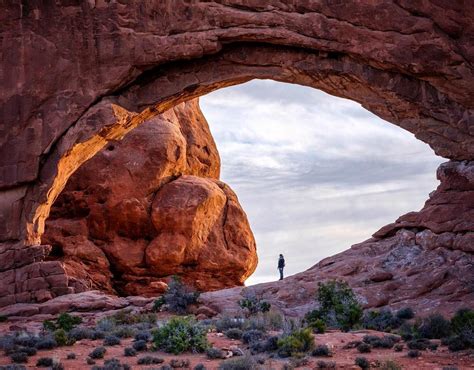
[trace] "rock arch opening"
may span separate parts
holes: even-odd
[[[172,7],[168,2],[151,2],[147,5],[110,3],[99,6],[89,3],[67,6],[59,4],[35,4],[28,10],[11,3],[5,9],[2,36],[9,53],[4,61],[6,73],[1,98],[2,135],[1,140],[0,271],[3,287],[0,305],[45,300],[58,295],[74,292],[60,262],[44,260],[50,249],[40,243],[51,206],[74,171],[111,141],[121,138],[135,127],[179,104],[217,89],[259,78],[305,85],[356,101],[375,114],[415,134],[417,138],[429,144],[436,153],[453,161],[439,170],[440,179],[455,179],[441,190],[471,191],[471,162],[474,158],[473,115],[472,20],[472,3],[449,7],[450,17],[444,17],[448,5],[441,7],[428,3],[413,5],[402,2],[367,3],[313,2],[250,4],[243,6],[238,0],[225,2],[181,2]],[[439,233],[452,233],[449,245],[464,251],[473,228],[470,221],[472,197],[450,199],[452,220],[439,219],[431,210],[408,217],[378,233],[378,237],[390,236],[400,229],[421,227],[432,231],[431,240],[439,240]],[[13,47],[18,39],[24,40],[21,48]]]

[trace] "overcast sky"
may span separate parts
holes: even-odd
[[[337,253],[368,238],[381,227],[391,222],[404,213],[421,208],[430,193],[439,184],[435,176],[436,166],[447,160],[436,156],[428,146],[415,138],[412,134],[377,117],[354,102],[329,95],[317,90],[301,86],[259,80],[220,90],[201,98],[201,107],[208,121],[221,156],[221,179],[232,187],[246,212],[256,239],[259,262],[256,272],[247,280],[246,285],[277,279],[277,259],[280,252],[286,257],[286,274],[290,275],[307,269],[323,258]]]

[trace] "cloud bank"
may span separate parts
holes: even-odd
[[[431,191],[438,185],[435,175],[436,167],[446,160],[435,155],[431,149],[408,132],[379,118],[352,101],[335,97],[311,88],[270,81],[257,80],[241,85],[219,90],[201,98],[201,107],[208,121],[221,156],[222,164],[222,179],[233,188],[247,214],[257,242],[259,264],[256,271],[247,281],[247,285],[277,279],[277,259],[279,253],[284,253],[287,263],[286,274],[290,275],[307,269],[323,258],[340,252],[370,237],[375,231],[407,212],[420,209]]]

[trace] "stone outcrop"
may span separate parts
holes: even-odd
[[[212,290],[241,285],[254,270],[257,264],[255,242],[246,217],[239,204],[236,196],[228,186],[219,181],[220,163],[219,156],[206,121],[199,108],[198,101],[194,100],[179,105],[165,114],[145,123],[119,142],[113,142],[81,167],[72,177],[54,205],[43,236],[43,243],[53,246],[48,259],[62,262],[68,278],[68,285],[78,292],[94,289],[126,295],[154,295],[164,292],[169,275],[180,275],[185,282],[199,290]]]
[[[452,160],[474,160],[474,50],[472,43],[474,32],[474,2],[387,0],[375,1],[245,1],[241,0],[207,1],[156,0],[125,4],[117,1],[57,2],[7,2],[0,13],[2,56],[0,74],[0,280],[11,281],[6,295],[0,296],[0,306],[14,302],[43,299],[75,290],[62,278],[46,283],[50,269],[44,259],[50,247],[39,245],[51,207],[72,174],[85,162],[105,147],[122,138],[134,128],[151,120],[178,104],[220,88],[258,78],[266,78],[318,88],[328,93],[354,100],[382,118],[407,130],[432,147],[436,153]],[[123,223],[120,218],[111,220],[94,219],[93,232],[100,235]],[[32,290],[19,279],[31,273],[31,278],[43,278],[42,288]],[[143,214],[142,203],[121,205],[137,217]],[[62,265],[56,260],[54,275],[67,275]],[[90,258],[104,264],[103,256],[96,250]],[[432,232],[441,235],[446,231],[439,229]],[[411,216],[403,222],[415,222]]]
[[[443,163],[439,168],[437,174],[441,183],[420,212],[412,212],[399,218],[396,223],[387,226],[376,232],[372,238],[332,257],[326,258],[308,270],[287,278],[280,282],[260,284],[252,288],[260,295],[290,315],[302,315],[314,306],[314,298],[318,282],[330,279],[345,279],[357,293],[365,308],[382,308],[387,307],[393,309],[409,306],[416,310],[418,314],[425,315],[431,312],[439,312],[448,315],[452,314],[461,307],[472,307],[474,303],[474,226],[472,222],[474,209],[474,162],[451,162]],[[203,303],[218,311],[236,309],[236,303],[241,297],[242,287],[209,293],[202,296]]]

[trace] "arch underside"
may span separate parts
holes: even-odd
[[[438,155],[457,161],[474,160],[474,79],[471,50],[467,47],[473,24],[470,9],[445,9],[420,5],[418,9],[404,1],[385,1],[382,8],[357,2],[360,12],[354,12],[354,4],[309,3],[290,5],[243,5],[238,1],[173,4],[175,11],[171,13],[168,2],[150,3],[145,11],[134,5],[109,9],[81,7],[84,17],[75,22],[74,12],[62,17],[61,6],[39,14],[47,14],[37,23],[28,23],[34,12],[22,16],[19,25],[6,22],[2,34],[7,35],[8,27],[32,32],[23,47],[31,58],[42,56],[54,69],[35,78],[27,68],[17,75],[25,81],[6,81],[2,109],[7,134],[1,139],[0,218],[4,223],[0,226],[0,270],[8,290],[0,306],[16,302],[44,299],[71,292],[59,263],[42,262],[50,249],[40,244],[45,222],[53,203],[74,171],[112,140],[120,139],[135,127],[180,103],[221,88],[255,79],[270,79],[313,87],[334,95],[354,100],[378,116],[411,132],[419,139],[429,144]],[[31,287],[21,283],[26,270],[30,276],[47,276],[52,294],[34,295]],[[55,38],[70,22],[81,32],[68,34],[61,54],[51,45],[62,44]],[[86,47],[73,50],[66,45],[80,42],[73,37],[90,35],[80,40]],[[88,16],[104,26],[91,31],[87,25]],[[461,29],[442,19],[445,11],[449,12]],[[64,79],[50,83],[56,70]],[[15,38],[5,37],[5,46]],[[162,16],[149,17],[153,10]],[[349,11],[358,15],[350,19]],[[378,11],[381,17],[370,16]],[[83,70],[76,69],[82,62]]]

